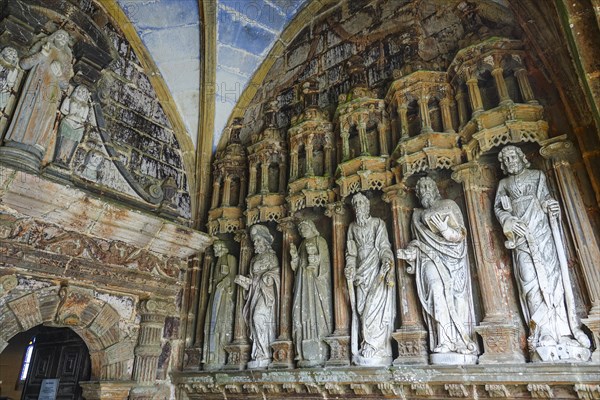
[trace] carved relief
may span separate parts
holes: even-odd
[[[88,104],[90,97],[89,89],[83,85],[79,85],[74,90],[72,94],[64,100],[59,111],[64,115],[60,123],[55,147],[54,162],[63,166],[68,167],[76,147],[80,142],[83,136],[85,126],[90,108]]]

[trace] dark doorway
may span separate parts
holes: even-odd
[[[59,378],[59,385],[56,400],[78,400],[83,399],[79,382],[89,380],[91,367],[89,353],[87,347],[81,338],[69,328],[58,328],[38,327],[38,332],[35,336],[35,340],[29,369],[21,397],[22,400],[37,400],[39,395],[43,379]]]

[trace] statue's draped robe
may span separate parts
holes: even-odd
[[[66,164],[68,163],[77,145],[83,137],[85,125],[89,112],[89,108],[87,104],[73,97],[74,98],[66,98],[61,106],[61,113],[65,115],[61,121],[59,127],[56,148],[56,153],[55,160],[60,161]]]
[[[20,63],[22,68],[29,71],[10,127],[7,134],[6,140],[18,143],[18,147],[23,147],[37,155],[40,159],[43,157],[49,143],[59,104],[63,91],[68,88],[70,78],[73,76],[73,70],[71,65],[72,59],[70,48],[60,49],[51,44],[47,57],[40,51],[28,57],[23,58]],[[51,68],[53,61],[61,65],[61,73],[57,75]]]
[[[330,261],[328,247],[325,239],[320,236],[304,239],[298,250],[299,259],[295,277],[293,308],[293,335],[296,352],[296,359],[301,360],[306,359],[303,350],[303,341],[320,341],[317,345],[326,351],[327,348],[321,340],[333,332]],[[308,253],[306,248],[309,243],[317,249],[318,263],[315,270],[308,270]],[[326,352],[322,352],[322,356],[326,358]]]
[[[271,358],[271,349],[270,344],[276,339],[277,321],[278,301],[280,281],[279,262],[273,249],[253,257],[250,264],[250,273],[249,277],[252,281],[247,293],[247,298],[244,306],[243,315],[248,325],[249,337],[252,342],[251,360],[266,360]]]
[[[354,241],[357,252],[356,256],[347,256],[347,262],[356,266],[355,279],[361,281],[356,287],[356,307],[361,323],[360,327],[362,339],[361,350],[368,344],[376,350],[374,357],[391,357],[391,334],[393,329],[395,314],[395,302],[394,287],[387,284],[386,279],[379,279],[382,267],[382,260],[386,259],[392,262],[391,273],[393,273],[393,254],[387,233],[385,223],[379,218],[370,217],[364,226],[360,226],[355,222],[350,225],[347,238],[348,242]]]
[[[417,240],[415,244],[418,249],[416,260],[407,262],[413,267],[416,278],[417,291],[422,307],[430,338],[429,342],[431,351],[441,344],[445,344],[453,351],[464,349],[470,344],[475,345],[473,338],[473,327],[475,323],[471,291],[466,239],[466,231],[461,211],[453,200],[439,200],[435,205],[435,210],[415,209],[412,219],[412,235]],[[432,211],[438,211],[443,214],[451,213],[458,224],[462,239],[457,242],[447,240],[439,233],[434,233],[424,221],[424,216],[429,219]]]
[[[516,237],[512,254],[515,276],[518,286],[521,304],[526,321],[530,327],[534,327],[530,333],[530,339],[535,346],[540,337],[549,336],[558,342],[561,336],[571,335],[565,303],[565,295],[558,256],[547,214],[544,210],[545,202],[551,198],[548,189],[545,176],[541,171],[525,169],[520,175],[512,175],[500,181],[496,196],[494,209],[497,217],[503,227],[510,218],[516,217],[525,223],[531,237],[532,247],[526,237]],[[502,204],[502,196],[508,196],[512,210],[505,210]],[[539,260],[534,266],[534,257]]]
[[[218,258],[213,271],[213,280],[215,283],[209,302],[208,311],[205,321],[205,338],[204,363],[224,365],[227,357],[224,348],[231,340],[233,328],[234,287],[234,280],[236,272],[236,260],[234,256],[230,254]]]

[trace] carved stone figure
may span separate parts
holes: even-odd
[[[272,248],[273,238],[266,226],[254,225],[250,230],[250,234],[254,247],[255,254],[250,263],[250,273],[248,277],[238,275],[234,281],[247,291],[243,314],[249,328],[249,337],[252,342],[251,359],[248,363],[248,369],[261,368],[266,368],[270,363],[272,356],[270,344],[276,339],[278,300],[280,280],[279,262],[275,252]]]
[[[298,249],[292,244],[290,250],[292,271],[296,271],[293,302],[293,337],[295,345],[296,357],[299,367],[310,367],[324,364],[328,357],[328,347],[322,339],[333,332],[332,311],[331,277],[329,251],[326,240],[320,235],[314,223],[309,220],[303,220],[298,225],[299,232],[304,239]]]
[[[582,331],[576,315],[575,305],[560,224],[560,207],[558,202],[550,196],[544,173],[538,170],[529,169],[530,164],[521,150],[514,146],[506,146],[500,152],[498,156],[503,172],[509,176],[500,181],[496,195],[494,210],[507,238],[506,247],[512,250],[514,273],[519,291],[521,305],[529,330],[528,343],[532,361],[554,361],[558,360],[587,361],[590,356],[590,340]]]
[[[417,195],[424,209],[415,209],[412,218],[412,232],[414,239],[407,248],[398,250],[398,258],[405,260],[409,263],[408,272],[416,275],[417,292],[423,309],[423,313],[428,329],[432,364],[475,364],[477,360],[477,347],[473,339],[475,322],[472,299],[465,226],[462,214],[457,204],[451,199],[442,199],[436,184],[430,177],[420,178],[416,186]]]
[[[226,363],[226,353],[224,347],[232,340],[235,284],[234,282],[237,271],[237,260],[229,251],[225,242],[218,240],[213,243],[214,254],[217,259],[213,266],[209,287],[209,300],[205,322],[205,341],[203,355],[204,370],[212,370],[219,369]]]
[[[348,230],[345,275],[348,281],[350,300],[352,311],[352,321],[351,344],[353,356],[353,362],[358,365],[377,366],[389,365],[392,361],[391,338],[395,314],[395,303],[393,265],[393,254],[384,221],[370,216],[370,204],[368,198],[359,193],[352,198],[352,203],[356,217],[356,221],[351,223]],[[359,336],[361,341],[359,350],[358,346]]]
[[[31,157],[30,166],[37,168],[46,151],[60,100],[64,91],[68,89],[70,80],[73,75],[72,62],[73,57],[69,45],[69,34],[65,31],[59,30],[34,44],[31,50],[31,55],[21,59],[20,66],[25,70],[29,71],[25,84],[6,138],[8,147],[16,147],[26,152]]]
[[[4,110],[7,104],[19,73],[18,65],[19,61],[17,50],[7,45],[0,53],[0,111]]]
[[[93,182],[97,182],[99,178],[99,171],[104,161],[104,156],[100,150],[99,151],[100,144],[93,140],[90,140],[86,142],[89,149],[85,157],[84,163],[81,171],[81,176],[86,179]]]
[[[54,158],[54,162],[68,167],[76,147],[83,137],[85,124],[89,113],[89,104],[90,92],[85,86],[79,85],[74,90],[70,97],[66,98],[61,105],[60,112],[66,116],[61,121],[59,126],[55,152]]]

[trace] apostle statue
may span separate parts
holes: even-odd
[[[422,306],[424,318],[429,332],[429,340],[431,355],[430,359],[433,364],[477,364],[477,347],[474,339],[474,329],[475,324],[467,250],[466,230],[462,214],[457,204],[451,199],[442,199],[435,181],[427,176],[417,181],[416,192],[423,208],[414,210],[411,229],[414,240],[410,242],[407,248],[398,250],[398,258],[406,260],[409,266],[408,272],[416,275],[417,292]]]
[[[216,260],[213,266],[209,283],[209,300],[205,322],[205,341],[203,355],[204,370],[213,370],[222,368],[226,361],[226,353],[224,347],[232,340],[235,285],[234,281],[237,273],[237,259],[229,253],[226,243],[217,239],[213,244],[213,249]]]
[[[37,168],[46,151],[52,133],[57,111],[62,95],[69,88],[69,81],[73,75],[72,62],[73,58],[69,43],[69,34],[63,30],[59,30],[33,45],[30,55],[22,58],[20,64],[24,70],[29,71],[16,110],[6,137],[7,146],[20,148],[31,155],[31,166]]]
[[[275,252],[272,247],[273,238],[266,226],[260,225],[254,225],[250,230],[250,234],[254,247],[255,254],[250,263],[250,272],[248,277],[238,275],[234,281],[246,290],[246,301],[243,310],[243,314],[249,330],[249,337],[252,342],[251,359],[248,363],[248,369],[265,368],[269,365],[272,355],[270,345],[276,338],[278,303],[280,280],[279,262]]]
[[[356,365],[373,366],[381,366],[390,365],[392,361],[391,336],[393,329],[395,313],[394,272],[393,255],[387,233],[386,226],[383,220],[370,216],[370,204],[367,197],[359,193],[352,198],[352,205],[355,211],[356,221],[351,223],[348,229],[347,240],[345,275],[348,281],[350,301],[352,310],[351,348],[353,356],[353,361]],[[360,337],[360,350],[358,345]]]
[[[509,176],[499,182],[494,206],[494,210],[507,239],[505,246],[512,250],[514,273],[518,288],[522,310],[529,328],[528,344],[532,361],[555,361],[559,360],[586,361],[590,358],[590,340],[582,331],[577,317],[560,222],[560,207],[558,202],[550,196],[544,173],[539,170],[529,169],[530,164],[522,151],[516,147],[511,145],[503,148],[498,156],[503,172]]]
[[[7,45],[0,53],[0,112],[4,111],[8,103],[8,101],[17,79],[19,71],[18,65],[19,61],[17,50]]]
[[[303,240],[298,249],[292,244],[290,249],[291,261],[291,267],[295,274],[295,279],[293,303],[293,339],[295,344],[296,358],[299,367],[312,367],[324,364],[328,357],[328,347],[322,339],[333,332],[332,313],[331,277],[329,251],[326,240],[320,235],[313,221],[303,220],[298,225],[298,229]]]
[[[64,100],[61,106],[60,111],[64,116],[59,125],[57,140],[55,149],[54,162],[67,167],[70,162],[76,147],[82,139],[84,131],[84,125],[87,120],[89,112],[89,106],[90,92],[85,86],[79,85],[74,90],[72,94]]]

